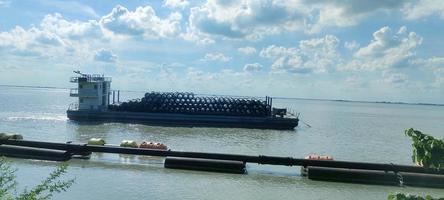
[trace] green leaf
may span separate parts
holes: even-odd
[[[422,163],[424,167],[432,168],[443,169],[444,163],[444,140],[439,140],[430,135],[424,134],[421,131],[411,128],[405,130],[405,135],[409,136],[412,140],[413,153],[412,158],[413,162],[418,163]]]

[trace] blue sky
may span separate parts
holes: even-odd
[[[444,0],[388,0],[384,1],[364,0],[264,0],[224,0],[193,1],[181,0],[147,1],[56,1],[52,0],[32,1],[0,0],[0,84],[74,87],[68,82],[73,70],[103,74],[113,77],[113,88],[119,89],[153,91],[189,91],[201,93],[335,99],[444,103],[444,9]]]

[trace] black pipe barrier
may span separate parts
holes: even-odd
[[[168,156],[175,157],[201,158],[208,159],[229,160],[253,163],[274,165],[297,166],[312,166],[338,168],[360,169],[369,170],[375,170],[399,172],[421,173],[434,174],[444,174],[444,170],[439,170],[431,168],[426,168],[415,166],[401,165],[391,164],[373,163],[326,160],[316,160],[302,159],[287,157],[266,156],[262,155],[256,156],[233,154],[211,153],[195,152],[171,151],[134,148],[127,148],[115,146],[102,146],[83,144],[59,143],[22,140],[6,140],[0,139],[0,144],[6,144],[11,145],[32,147],[41,148],[63,150],[71,152],[91,152],[114,153],[123,154],[142,155],[166,157]]]
[[[246,172],[245,169],[246,166],[244,162],[241,161],[223,160],[210,159],[192,158],[167,157],[166,158],[164,164],[164,168],[179,169],[193,170],[204,171],[219,172],[228,173],[243,174]]]
[[[31,159],[43,160],[56,161],[66,161],[71,159],[73,155],[69,152],[61,150],[47,149],[36,148],[28,147],[24,147],[5,145],[0,145],[0,155],[2,156],[18,158]]]
[[[392,172],[376,170],[348,169],[337,168],[317,167],[308,167],[308,178],[314,180],[327,181],[340,182],[357,183],[366,184],[389,185],[402,185],[424,187],[444,188],[444,176],[440,175],[428,174],[413,173],[397,172],[398,173]]]
[[[405,185],[423,187],[427,187],[444,188],[444,176],[440,175],[430,174],[424,174],[412,173],[400,172],[399,175]]]
[[[337,182],[358,183],[366,184],[389,185],[398,185],[400,184],[396,174],[393,172],[387,172],[376,170],[366,170],[346,169],[336,168],[318,167],[314,167],[308,166],[308,178],[312,180],[316,180]]]

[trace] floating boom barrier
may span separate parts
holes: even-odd
[[[316,160],[287,157],[270,156],[260,155],[256,156],[235,154],[209,153],[136,148],[124,147],[108,145],[97,145],[66,143],[44,142],[39,141],[21,140],[0,139],[0,155],[14,157],[59,161],[68,160],[73,156],[81,157],[90,155],[93,152],[123,154],[166,157],[165,168],[171,168],[209,171],[233,173],[245,173],[245,163],[252,163],[272,165],[295,166],[301,166],[307,168],[308,179],[317,180],[343,182],[372,184],[393,185],[406,185],[428,187],[444,188],[444,170],[414,166],[391,164],[328,160]]]

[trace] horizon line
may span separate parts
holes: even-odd
[[[326,101],[341,102],[345,102],[366,103],[370,103],[389,104],[412,105],[417,105],[440,106],[444,106],[444,104],[436,103],[415,102],[415,103],[411,102],[391,101],[372,101],[360,100],[338,99],[330,99],[314,98],[292,97],[272,96],[268,96],[277,99],[282,99],[305,100]],[[48,86],[38,86],[22,85],[0,84],[0,87],[5,87],[26,88],[49,89],[66,89],[68,90],[72,88]],[[237,95],[232,95],[216,94],[200,93],[196,93],[196,95],[219,96],[245,97],[264,98],[264,96],[259,96]],[[127,92],[137,92],[144,93],[148,91],[126,90],[120,90],[118,91]]]

